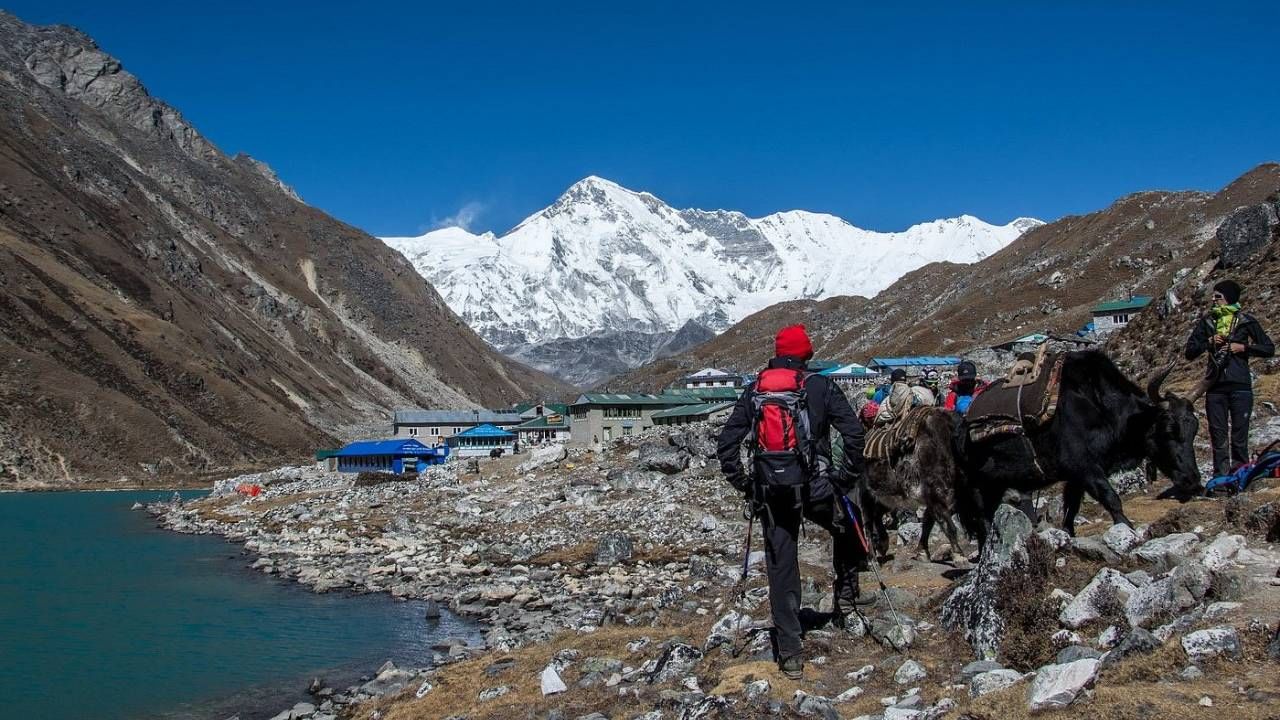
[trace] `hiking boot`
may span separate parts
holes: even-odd
[[[794,655],[783,659],[779,662],[779,668],[782,674],[786,677],[793,680],[800,680],[803,674],[804,660],[798,655]]]

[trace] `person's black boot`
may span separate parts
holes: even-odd
[[[779,669],[784,676],[790,679],[796,680],[801,679],[803,674],[804,662],[800,655],[792,655],[779,661]]]

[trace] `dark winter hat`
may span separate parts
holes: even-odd
[[[1242,292],[1241,286],[1233,280],[1223,280],[1214,286],[1214,291],[1222,294],[1228,304],[1233,304],[1238,303]]]
[[[892,371],[890,377],[891,381],[896,382],[901,381],[905,381],[907,377],[907,372],[903,369],[899,368]]]
[[[798,324],[782,328],[777,334],[775,340],[775,354],[779,357],[790,357],[806,361],[812,358],[814,354],[813,346],[803,324]]]
[[[976,379],[977,371],[976,366],[973,362],[965,360],[959,363],[957,370],[957,377],[960,379]]]

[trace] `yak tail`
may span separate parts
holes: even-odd
[[[965,532],[970,538],[980,538],[984,525],[984,511],[980,504],[978,486],[971,470],[970,455],[971,445],[966,422],[959,417],[952,433],[952,447],[957,468],[955,475],[954,512],[958,517]]]

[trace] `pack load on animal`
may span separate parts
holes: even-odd
[[[871,460],[884,460],[895,461],[911,452],[916,434],[922,424],[934,408],[930,406],[918,406],[912,408],[894,423],[869,430],[866,436],[864,448],[864,458]]]
[[[761,372],[755,386],[752,401],[754,417],[751,443],[756,469],[760,476],[758,480],[768,486],[798,486],[808,481],[812,458],[812,450],[803,372],[786,368],[771,368]]]
[[[966,414],[966,425],[971,441],[978,442],[1001,436],[1023,435],[1028,427],[1040,427],[1048,424],[1056,413],[1061,383],[1061,376],[1064,356],[1046,353],[1043,346],[1039,353],[1025,353],[1010,369],[1007,376],[993,382],[971,401]]]

